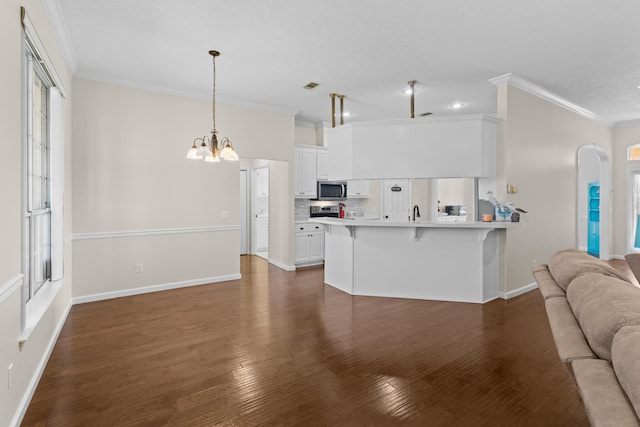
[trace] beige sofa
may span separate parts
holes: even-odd
[[[550,326],[560,359],[574,380],[584,403],[590,423],[594,426],[640,426],[640,289],[623,274],[600,260],[574,249],[568,249],[556,253],[549,260],[549,264],[535,266],[532,271],[544,298]]]

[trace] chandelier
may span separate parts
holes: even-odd
[[[220,55],[220,51],[212,50],[208,52],[213,57],[213,79],[212,102],[212,114],[213,128],[211,131],[211,138],[206,135],[200,138],[195,138],[192,146],[187,155],[187,159],[203,159],[207,162],[219,162],[221,158],[228,161],[239,161],[238,155],[234,149],[231,141],[227,138],[223,136],[219,142],[216,127],[216,105],[215,101],[216,89],[216,72],[215,61],[216,57]]]

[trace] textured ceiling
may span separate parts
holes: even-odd
[[[218,100],[275,107],[297,113],[296,119],[310,122],[331,121],[329,92],[345,94],[345,110],[352,112],[351,121],[409,117],[409,99],[403,93],[407,80],[417,79],[416,113],[428,111],[438,115],[496,113],[495,86],[487,80],[509,72],[520,76],[589,111],[606,123],[640,119],[640,24],[640,1],[560,0],[517,1],[511,0],[460,1],[430,0],[189,0],[44,0],[60,9],[77,63],[77,76],[206,97],[211,92],[211,59],[207,52],[214,48],[223,54],[216,60]],[[311,91],[301,88],[311,80],[321,85]],[[455,111],[450,106],[458,101],[465,107]]]

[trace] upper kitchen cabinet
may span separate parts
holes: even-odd
[[[369,198],[369,180],[353,180],[347,182],[347,188],[348,198]]]
[[[327,180],[329,176],[328,159],[329,158],[327,149],[319,148],[316,153],[317,179],[320,180]]]
[[[416,178],[477,177],[495,177],[496,173],[497,119],[483,115],[436,117],[368,122],[351,122],[327,131],[327,142],[329,154],[329,180],[339,180]]]
[[[294,151],[294,197],[299,198],[316,198],[317,186],[316,181],[317,183],[317,150],[312,148],[306,148],[296,147]]]

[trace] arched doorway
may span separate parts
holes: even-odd
[[[609,156],[600,148],[595,145],[581,146],[578,151],[577,207],[577,247],[601,259],[610,260],[610,196],[611,192],[610,163]]]

